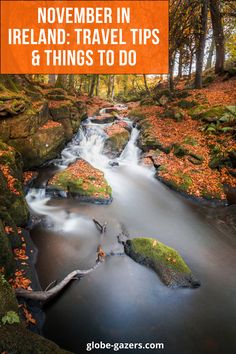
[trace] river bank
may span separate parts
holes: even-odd
[[[157,170],[156,177],[173,189],[202,202],[208,201],[215,205],[226,205],[235,203],[236,180],[235,175],[236,159],[235,161],[236,146],[234,137],[236,116],[235,105],[236,98],[233,90],[235,79],[218,83],[219,94],[217,94],[215,82],[199,93],[197,90],[185,89],[179,89],[173,94],[163,88],[153,97],[130,105],[130,115],[138,125],[141,130],[139,145],[145,153],[144,162],[155,166]]]

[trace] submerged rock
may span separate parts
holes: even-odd
[[[112,168],[113,167],[119,166],[119,163],[116,161],[110,161],[109,164]]]
[[[151,267],[159,276],[163,282],[165,284],[170,287],[186,287],[195,288],[200,286],[200,282],[195,279],[191,271],[177,251],[167,246],[155,239],[149,238],[135,238],[127,240],[124,246],[127,254],[138,263]]]
[[[83,201],[93,202],[97,203],[106,204],[110,203],[112,200],[111,195],[112,191],[105,178],[103,172],[97,169],[84,160],[80,159],[68,167],[63,171],[59,172],[48,181],[47,189],[47,193],[54,197],[72,197],[77,198]]]

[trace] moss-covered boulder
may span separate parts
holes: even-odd
[[[34,134],[39,128],[41,126],[47,121],[49,116],[47,103],[42,103],[36,108],[30,108],[25,112],[13,118],[11,118],[7,120],[7,124],[10,128],[10,139],[22,138],[27,137]]]
[[[1,274],[0,277],[0,353],[23,354],[43,354],[49,354],[53,353],[62,354],[70,353],[60,348],[54,343],[36,334],[29,331],[25,328],[25,324],[21,321],[18,312],[18,305],[14,294],[9,284]]]
[[[151,126],[150,128],[144,124],[141,125],[141,131],[138,140],[138,145],[142,150],[146,152],[150,150],[154,150],[158,149],[166,153],[170,153],[173,144],[167,145],[162,144],[155,136],[152,131],[152,130]]]
[[[134,238],[126,241],[125,246],[125,252],[133,259],[137,262],[144,265],[151,267],[159,276],[163,282],[165,284],[170,287],[189,287],[194,288],[200,286],[200,283],[193,276],[191,271],[177,251],[165,245],[159,241],[155,239],[149,238]]]
[[[47,191],[51,196],[58,197],[70,197],[77,198],[82,201],[85,201],[97,203],[107,204],[111,202],[111,188],[104,177],[104,173],[101,171],[95,168],[87,162],[81,159],[72,164],[63,171],[59,172],[48,181]]]
[[[0,205],[6,207],[8,212],[17,225],[23,225],[27,223],[29,215],[28,207],[24,198],[22,183],[22,161],[21,156],[16,150],[4,143],[0,142]]]
[[[25,138],[10,140],[9,143],[21,152],[23,160],[25,170],[30,168],[39,166],[44,163],[56,157],[60,152],[65,144],[65,135],[63,127],[59,122],[49,121],[39,128],[35,134]]]
[[[203,105],[199,105],[195,107],[189,109],[188,114],[194,119],[200,119],[202,114],[206,111],[207,107]]]
[[[119,123],[116,123],[106,129],[105,132],[107,133],[108,137],[105,143],[104,147],[105,151],[109,153],[112,157],[116,157],[119,156],[128,142],[130,137],[130,133],[129,133],[127,124],[123,122]]]
[[[8,236],[5,231],[4,226],[0,218],[0,267],[1,271],[5,274],[7,278],[13,273],[15,267],[15,263],[10,243]],[[0,311],[1,309],[1,303],[0,305]]]
[[[45,123],[48,118],[48,107],[46,103],[41,102],[36,108],[29,107],[22,113],[18,112],[10,117],[5,116],[0,118],[0,139],[1,139],[7,142],[10,138],[11,139],[26,137],[35,133],[40,126]],[[5,105],[0,103],[0,111]]]
[[[18,305],[13,291],[7,280],[6,280],[2,274],[0,274],[0,323],[1,321],[3,316],[7,314],[6,313],[10,311],[15,311],[13,312],[18,313]]]
[[[87,116],[87,111],[86,107],[84,103],[78,100],[71,99],[67,95],[63,100],[59,101],[54,100],[49,103],[49,109],[53,120],[57,122],[61,123],[64,128],[65,132],[65,136],[67,141],[72,138],[73,134],[77,132],[80,126],[81,121]]]
[[[200,114],[200,118],[204,121],[209,123],[218,121],[221,118],[227,113],[227,111],[226,107],[222,106],[215,106],[205,111]]]

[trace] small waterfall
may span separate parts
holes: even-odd
[[[108,182],[111,186],[114,194],[119,192],[121,185],[125,183],[119,170],[110,166],[111,159],[104,154],[104,146],[107,136],[104,129],[111,124],[94,124],[88,119],[82,123],[82,124],[77,134],[61,153],[61,158],[52,162],[61,169],[65,168],[70,164],[81,158],[85,160],[95,167],[103,171]],[[44,216],[48,226],[58,230],[71,231],[79,227],[82,223],[80,216],[71,214],[60,207],[56,207],[49,204],[50,198],[46,195],[44,187],[40,189],[30,189],[27,195],[27,201],[30,207],[36,214]],[[132,173],[152,176],[154,174],[151,170],[139,165],[139,160],[141,152],[137,145],[137,141],[139,134],[139,130],[133,126],[131,133],[130,139],[119,158],[114,159],[124,168],[127,169]],[[132,122],[126,118],[124,119],[132,128]]]
[[[83,130],[79,132],[79,153],[80,157],[87,161],[95,167],[103,170],[108,167],[109,159],[107,156],[103,154],[104,144],[107,136],[102,127],[94,124],[90,124]]]
[[[119,162],[126,163],[134,165],[137,165],[139,161],[140,154],[141,152],[137,145],[137,140],[139,135],[139,131],[135,126],[132,130],[130,139],[122,153],[120,157],[119,158]]]

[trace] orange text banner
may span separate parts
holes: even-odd
[[[168,70],[168,1],[1,1],[1,74],[25,73],[32,74],[47,74],[51,73],[64,74],[74,73],[81,74],[85,73],[104,74],[166,74]]]

